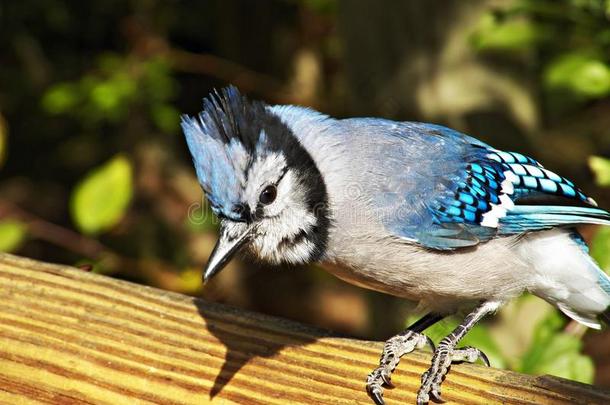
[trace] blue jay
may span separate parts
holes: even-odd
[[[246,251],[265,262],[300,264],[320,262],[335,276],[354,284],[417,302],[428,315],[386,342],[379,365],[367,378],[366,389],[376,404],[383,404],[383,386],[391,385],[391,375],[402,356],[431,342],[422,332],[440,319],[465,307],[471,310],[460,325],[437,345],[417,395],[417,404],[440,399],[440,385],[452,362],[481,360],[488,364],[485,354],[473,347],[458,348],[459,341],[483,316],[495,312],[502,304],[528,291],[556,306],[568,316],[589,327],[600,328],[599,318],[607,320],[610,301],[610,280],[588,254],[587,248],[574,226],[581,224],[610,225],[610,215],[567,179],[548,170],[532,158],[519,153],[501,151],[467,135],[439,125],[372,118],[335,119],[310,109],[286,105],[272,106],[248,99],[231,86],[208,96],[198,117],[182,117],[182,125],[200,184],[221,224],[219,238],[204,271],[204,282],[216,275],[237,251]]]

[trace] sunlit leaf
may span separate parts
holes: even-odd
[[[590,98],[597,98],[610,94],[610,68],[598,57],[584,53],[572,53],[561,56],[551,63],[547,68],[545,72],[545,83],[548,88],[553,89],[562,89],[570,91],[577,95]]]
[[[128,159],[122,155],[118,155],[110,161],[88,174],[74,190],[71,199],[71,214],[78,228],[85,233],[93,234],[101,232],[110,228],[117,224],[123,216],[132,197],[132,168]]]
[[[22,222],[15,220],[4,220],[0,222],[0,252],[12,252],[19,248],[25,240],[27,235],[27,226]]]
[[[472,43],[476,49],[483,50],[521,50],[529,48],[543,38],[543,33],[539,27],[525,19],[509,19],[504,21],[500,21],[492,14],[490,13],[483,16],[480,21],[477,29],[471,38]]]
[[[76,106],[79,101],[79,95],[77,86],[70,83],[61,83],[53,86],[45,92],[42,98],[42,107],[48,112],[52,114],[59,114],[64,113]]]
[[[96,107],[103,111],[110,111],[114,110],[118,107],[121,100],[121,95],[113,85],[111,82],[105,81],[99,83],[92,88],[90,95],[92,101]]]
[[[586,383],[593,383],[594,369],[593,361],[588,357],[580,353],[583,344],[579,338],[563,333],[559,333],[540,347],[540,352],[537,363],[532,363],[532,368],[523,371],[532,374],[548,374],[570,379]]]
[[[201,269],[193,268],[189,268],[182,271],[179,275],[179,288],[181,292],[189,294],[193,294],[201,290],[202,283],[201,282]]]
[[[530,374],[549,374],[587,383],[592,383],[594,375],[594,368],[592,360],[581,353],[582,343],[579,338],[562,332],[561,329],[565,323],[556,310],[537,325],[530,348],[523,357],[519,371]]]
[[[591,243],[590,250],[591,255],[597,262],[603,270],[610,274],[610,227],[600,227],[597,232]]]
[[[600,186],[606,187],[610,187],[610,159],[605,158],[597,156],[591,156],[588,161],[590,169],[592,170],[595,175],[596,183]]]

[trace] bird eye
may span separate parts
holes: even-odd
[[[262,191],[259,197],[260,204],[261,203],[265,205],[271,204],[276,198],[277,194],[277,190],[275,186],[273,185],[269,185]]]

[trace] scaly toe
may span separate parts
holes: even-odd
[[[429,403],[430,398],[427,392],[423,392],[420,390],[417,395],[417,397],[416,401],[417,405],[424,405]]]
[[[378,405],[385,405],[383,398],[383,389],[379,383],[373,376],[372,372],[367,380],[366,389],[369,395],[374,401]]]
[[[440,390],[434,389],[430,391],[429,395],[432,400],[437,403],[445,403],[445,402],[441,397]]]
[[[391,372],[390,372],[385,369],[383,369],[380,373],[380,377],[384,383],[386,385],[389,387],[393,387],[393,385],[391,381]]]
[[[479,349],[470,346],[466,346],[458,349],[455,349],[452,355],[452,362],[458,362],[462,361],[472,363],[476,362],[477,360],[481,360],[485,365],[489,367],[490,363],[489,359],[485,353]]]
[[[479,357],[484,364],[488,367],[492,366],[491,365],[488,357],[483,351],[479,350]]]
[[[385,382],[386,377],[384,377],[383,369],[381,367],[376,369],[368,375],[366,385],[366,389],[369,395],[374,401],[378,405],[384,405],[383,394],[382,382]]]
[[[382,396],[382,393],[378,391],[374,391],[376,392],[371,393],[371,395],[374,401],[377,405],[385,405],[385,403]]]
[[[389,387],[393,387],[391,379],[392,373],[398,365],[401,357],[406,354],[411,352],[416,349],[425,347],[427,345],[434,346],[430,339],[425,335],[408,330],[391,338],[385,343],[383,352],[381,356],[379,367],[368,375],[366,383],[366,388],[369,395],[374,401],[378,405],[384,404],[383,396],[384,386]]]

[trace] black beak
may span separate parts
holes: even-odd
[[[204,270],[203,280],[205,284],[215,275],[223,269],[233,256],[245,243],[249,241],[252,233],[252,226],[247,226],[242,233],[235,237],[228,235],[226,227],[222,227],[221,229],[219,238],[208,260],[208,262]]]

